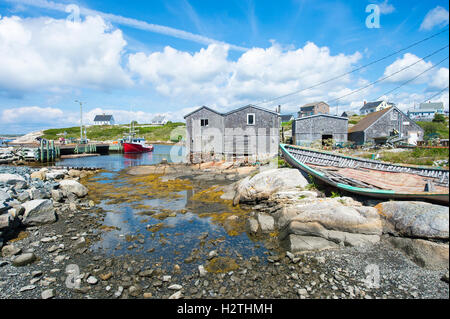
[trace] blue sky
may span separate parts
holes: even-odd
[[[22,133],[52,127],[76,126],[79,120],[79,106],[73,100],[85,101],[84,123],[92,122],[94,115],[101,112],[112,113],[118,122],[125,123],[133,119],[146,123],[156,115],[162,114],[173,120],[183,120],[183,115],[201,105],[207,105],[222,111],[250,103],[257,103],[297,91],[347,72],[448,28],[448,1],[303,1],[299,0],[279,1],[252,0],[228,1],[184,0],[162,1],[94,1],[2,0],[0,8],[0,133]],[[382,96],[406,110],[434,95],[433,101],[443,100],[448,109],[448,47],[422,61],[418,60],[447,45],[449,35],[446,31],[432,39],[365,69],[313,89],[260,105],[272,109],[281,103],[283,113],[293,113],[303,104],[317,100],[331,101],[332,112],[359,109],[363,102]],[[365,21],[372,12],[365,12],[368,4],[377,4],[380,11],[380,28],[368,28]],[[388,79],[354,94],[346,94],[416,62],[414,66]],[[64,9],[71,4],[80,9],[80,19],[68,19],[69,13]],[[386,96],[382,95],[422,72],[422,76]]]

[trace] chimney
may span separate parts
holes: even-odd
[[[278,105],[277,109],[277,113],[281,113],[281,105]]]

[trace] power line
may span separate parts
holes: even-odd
[[[449,47],[449,45],[447,45],[443,47],[426,56],[407,66],[389,75],[379,79],[364,86],[358,89],[352,91],[338,98],[331,100],[327,102],[329,104],[333,102],[341,99],[348,96],[361,91],[375,84],[385,80],[409,68],[413,66],[427,58],[432,56],[445,49]]]
[[[447,87],[443,89],[437,93],[427,99],[422,102],[422,103],[426,103],[426,101],[428,101],[439,95],[443,92],[449,89],[449,86],[447,86]]]
[[[449,30],[449,27],[443,30],[428,37],[414,43],[408,46],[403,48],[383,57],[371,62],[367,64],[340,75],[318,83],[309,87],[298,90],[291,93],[276,97],[272,99],[265,101],[257,102],[256,106],[263,104],[269,103],[283,98],[294,95],[299,93],[319,86],[330,82],[358,71],[384,60],[406,50],[407,50],[419,44],[429,40]]]

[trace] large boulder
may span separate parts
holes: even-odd
[[[302,188],[309,184],[308,182],[297,169],[285,168],[279,169],[269,169],[261,172],[253,176],[249,176],[237,183],[236,188],[236,195],[233,202],[236,204],[240,202],[255,202],[268,199],[272,194],[283,189]]]
[[[73,193],[74,194],[78,197],[83,197],[87,195],[88,193],[88,189],[84,186],[78,182],[74,180],[64,180],[59,183],[61,189],[69,193]]]
[[[420,266],[429,269],[437,270],[444,269],[448,269],[449,261],[449,244],[432,242],[427,240],[395,237],[391,237],[389,240],[393,246],[401,250],[414,262]]]
[[[445,206],[430,204],[431,203],[408,201],[390,201],[381,203],[375,206],[384,221],[384,230],[385,232],[396,236],[418,238],[440,239],[449,240],[449,208]]]
[[[27,202],[21,205],[24,207],[25,211],[22,222],[24,225],[29,226],[39,225],[51,223],[56,221],[56,216],[52,201],[48,199],[39,199],[37,200],[32,200]]]
[[[349,246],[360,246],[379,242],[382,231],[382,223],[376,209],[371,207],[365,207],[349,198],[328,198],[326,199],[317,199],[313,202],[299,203],[286,206],[276,214],[277,222],[277,226],[280,231],[280,240],[287,241],[286,246],[292,246],[292,251],[297,251],[309,247],[314,250],[316,246],[317,249],[330,248],[334,247],[338,244],[343,244]],[[309,237],[316,237],[314,240]],[[326,241],[331,242],[326,245]]]
[[[26,180],[21,176],[16,174],[10,174],[6,173],[8,174],[0,174],[0,184],[3,183],[7,185],[13,185],[18,188],[22,188],[26,186],[27,184]]]

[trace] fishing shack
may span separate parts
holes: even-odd
[[[336,116],[328,114],[317,114],[315,115],[307,116],[298,118],[293,121],[292,128],[293,144],[301,146],[311,146],[312,143],[319,141],[323,143],[327,141],[333,141],[334,144],[342,144],[347,142],[348,118]]]
[[[278,153],[280,122],[280,113],[252,105],[248,105],[226,113],[222,113],[205,106],[203,106],[185,116],[187,133],[187,140],[186,144],[188,160],[193,163],[204,161],[246,157],[252,160],[260,160],[275,157]]]
[[[370,142],[375,142],[376,139],[396,136],[406,142],[413,145],[417,145],[417,142],[423,140],[424,130],[404,113],[395,106],[390,107],[377,112],[371,113],[365,117],[355,125],[349,129],[349,140],[355,142],[355,144],[360,145]]]

